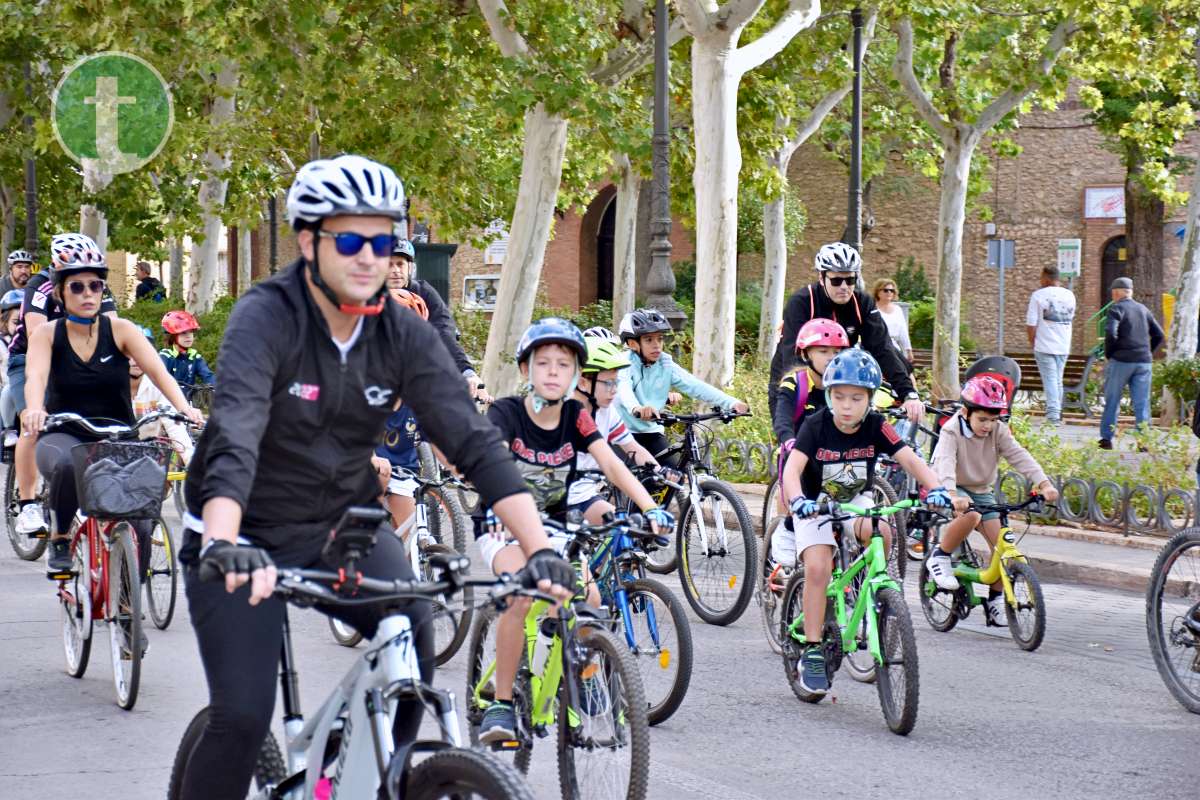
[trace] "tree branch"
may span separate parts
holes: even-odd
[[[693,36],[699,36],[708,32],[713,26],[718,10],[715,0],[676,0],[677,9],[680,16]]]
[[[757,68],[783,50],[798,33],[813,24],[820,13],[820,0],[791,0],[787,8],[773,26],[759,38],[737,49],[733,57],[734,63],[739,71],[743,74]]]
[[[786,170],[788,164],[795,151],[818,130],[827,116],[853,88],[853,77],[843,85],[827,93],[814,107],[802,123],[798,126],[796,134],[780,148],[779,159],[782,169]],[[873,39],[878,16],[878,8],[872,8],[864,25],[863,40],[862,44],[864,59]],[[849,42],[849,50],[853,52],[853,33]]]
[[[730,0],[717,13],[717,27],[732,32],[738,32],[758,14],[766,0]]]
[[[918,114],[934,131],[944,143],[948,142],[954,137],[950,124],[934,106],[931,98],[921,85],[915,74],[913,63],[913,33],[911,20],[906,17],[898,21],[895,28],[898,39],[898,46],[893,66],[893,72]]]
[[[654,54],[654,38],[650,37],[631,48],[619,45],[611,52],[605,62],[591,72],[592,79],[601,84],[612,86],[618,85],[652,61]],[[668,35],[668,47],[672,46],[682,40],[688,33],[682,19],[676,18],[672,22]]]
[[[1001,121],[1004,117],[1019,105],[1035,90],[1040,79],[1046,77],[1052,70],[1061,52],[1070,38],[1078,29],[1073,17],[1067,17],[1058,24],[1052,33],[1035,73],[1022,88],[1007,90],[981,112],[973,126],[978,132],[985,132]]]
[[[501,50],[502,55],[508,58],[515,58],[529,55],[530,49],[523,36],[509,25],[510,14],[504,0],[477,0],[478,6],[486,21],[493,39]]]

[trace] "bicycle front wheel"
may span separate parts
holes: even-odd
[[[363,640],[363,636],[354,627],[347,623],[333,617],[328,617],[328,622],[332,636],[339,645],[350,648],[354,648]]]
[[[436,753],[423,761],[410,772],[405,792],[394,794],[412,800],[456,800],[467,797],[480,800],[533,800],[534,796],[519,772],[488,754],[477,750],[451,749]]]
[[[164,630],[171,624],[176,603],[177,584],[178,574],[172,537],[169,529],[163,518],[154,521],[151,533],[150,562],[147,568],[146,593],[151,618],[157,629]]]
[[[425,502],[428,518],[429,532],[439,543],[448,547],[461,554],[466,554],[468,545],[468,533],[471,527],[469,519],[462,507],[456,494],[440,487],[429,486],[425,490]]]
[[[144,636],[141,619],[141,589],[133,527],[127,522],[118,522],[110,533],[113,543],[110,551],[108,567],[108,621],[114,682],[119,708],[131,710],[136,702],[139,688]]]
[[[470,631],[473,608],[473,591],[469,586],[463,590],[462,601],[464,608],[460,610],[451,610],[441,598],[432,601],[432,623],[434,627],[436,659],[436,665],[441,666],[449,662],[462,646]],[[435,580],[429,566],[429,557],[435,554],[456,555],[456,550],[444,544],[431,544],[421,548],[421,574],[418,579],[425,581]]]
[[[606,630],[593,623],[577,627],[573,669],[564,673],[563,681],[574,681],[581,707],[572,709],[567,702],[565,683],[559,695],[558,760],[561,795],[566,800],[643,800],[647,795],[649,763],[649,733],[644,690],[631,650]]]
[[[1011,635],[1022,650],[1035,651],[1042,642],[1045,634],[1046,620],[1046,610],[1040,582],[1032,566],[1024,562],[1017,561],[1010,564],[1008,569],[1016,605],[1006,604],[1007,619]]]
[[[683,605],[668,588],[656,580],[643,578],[626,584],[631,626],[624,634],[638,665],[646,698],[648,723],[655,726],[671,717],[679,708],[689,688],[693,662],[693,646],[690,625]]]
[[[893,589],[882,589],[875,595],[878,633],[882,662],[876,667],[877,688],[884,717],[890,730],[900,735],[907,735],[915,726],[919,700],[919,669],[915,637],[908,609],[901,595]]]
[[[707,478],[700,481],[701,494],[698,508],[688,500],[683,500],[676,545],[680,579],[685,598],[694,611],[708,624],[729,625],[741,617],[750,601],[755,588],[754,571],[757,565],[756,538],[749,514],[741,498],[731,485],[717,479]]]
[[[1153,568],[1146,596],[1146,628],[1152,654],[1161,678],[1175,699],[1189,711],[1200,714],[1200,528],[1189,528],[1175,535],[1160,552]]]

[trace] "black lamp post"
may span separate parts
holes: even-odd
[[[845,242],[861,252],[862,243],[862,71],[863,49],[862,45],[863,23],[861,9],[856,7],[851,12],[853,31],[853,78],[848,213],[846,232],[843,238]]]
[[[655,10],[655,63],[652,156],[652,182],[651,191],[652,207],[650,255],[651,261],[646,281],[646,304],[664,313],[674,330],[680,330],[687,317],[672,298],[676,285],[670,259],[672,247],[669,238],[671,230],[669,160],[669,19],[666,0],[657,0]]]

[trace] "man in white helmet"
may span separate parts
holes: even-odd
[[[24,289],[32,274],[34,259],[31,253],[22,249],[11,251],[7,258],[8,272],[0,282],[0,297],[14,289]]]
[[[789,298],[785,308],[781,336],[771,363],[768,392],[772,408],[777,386],[794,364],[794,345],[798,331],[809,319],[824,318],[837,322],[846,330],[851,346],[859,345],[874,356],[891,388],[903,401],[903,407],[912,421],[922,418],[924,407],[897,351],[891,343],[886,323],[869,294],[856,287],[863,267],[861,257],[855,249],[841,242],[821,246],[815,258],[819,280],[800,289]]]
[[[287,198],[288,217],[296,231],[301,258],[271,279],[253,287],[239,301],[230,316],[220,354],[221,373],[210,419],[188,469],[184,542],[180,552],[192,620],[210,691],[210,716],[183,775],[183,799],[245,797],[258,752],[271,724],[285,604],[272,596],[278,565],[338,569],[321,555],[329,533],[350,506],[378,506],[378,482],[370,458],[398,397],[421,419],[422,431],[475,486],[483,500],[515,535],[528,558],[527,574],[543,588],[566,598],[574,570],[550,548],[533,500],[495,428],[476,412],[461,376],[433,327],[389,298],[386,282],[394,242],[393,223],[405,217],[403,186],[390,168],[356,155],[307,163],[298,173]],[[411,579],[412,572],[401,540],[384,524],[369,555],[355,565],[367,577]],[[432,679],[433,631],[427,602],[409,603],[423,679]],[[371,637],[379,623],[379,606],[318,607]],[[399,742],[413,738],[421,708],[407,701],[398,708],[393,734]]]

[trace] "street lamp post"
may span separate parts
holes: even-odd
[[[673,297],[676,284],[670,260],[672,246],[669,239],[671,228],[669,162],[669,19],[666,0],[657,0],[655,10],[655,64],[652,154],[652,177],[651,262],[646,281],[646,304],[663,312],[675,330],[679,330],[686,320],[686,315],[678,306]]]
[[[843,238],[846,243],[861,252],[862,246],[862,177],[861,173],[862,155],[862,70],[863,50],[862,46],[863,24],[861,9],[856,7],[851,12],[853,31],[853,79],[848,214],[846,232]]]

